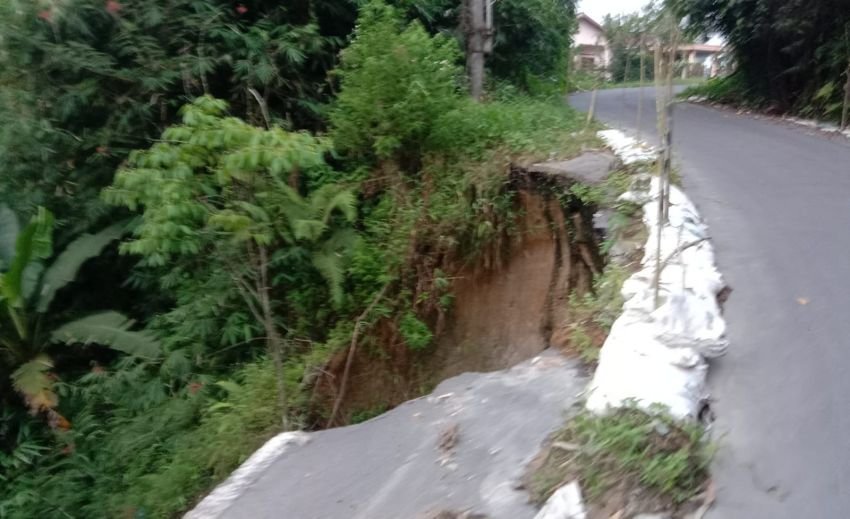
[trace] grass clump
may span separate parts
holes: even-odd
[[[746,107],[757,108],[763,107],[766,103],[764,99],[754,94],[740,75],[734,74],[729,76],[714,78],[686,89],[677,96],[682,99],[693,97],[701,97],[710,102]]]
[[[709,464],[713,454],[713,450],[702,427],[697,424],[677,421],[660,410],[649,414],[632,406],[605,416],[582,413],[573,418],[554,439],[553,445],[542,465],[531,477],[532,496],[536,502],[543,503],[560,486],[578,478],[591,503],[607,501],[611,493],[622,493],[632,500],[634,496],[675,507],[698,495],[707,482]]]
[[[428,141],[429,149],[455,157],[462,156],[468,159],[480,160],[495,150],[513,159],[527,158],[537,160],[545,159],[554,154],[561,156],[572,156],[580,152],[582,148],[600,144],[594,133],[580,133],[584,123],[583,116],[569,107],[559,98],[536,98],[514,94],[506,89],[495,94],[496,99],[486,103],[478,103],[466,98],[462,99],[455,109],[446,112],[437,121]]]
[[[592,363],[598,359],[599,352],[614,322],[619,315],[624,301],[620,292],[623,284],[630,274],[632,265],[611,261],[605,267],[603,271],[594,277],[592,290],[581,294],[576,292],[571,294],[569,304],[570,314],[567,338],[570,346],[585,362]],[[572,185],[567,196],[577,199],[587,207],[611,209],[609,228],[600,249],[602,253],[607,255],[617,241],[642,232],[643,227],[639,219],[640,206],[632,202],[620,200],[620,196],[631,188],[634,178],[632,171],[620,170],[610,174],[606,181],[597,186],[578,183]]]
[[[594,279],[593,290],[582,295],[573,293],[570,298],[570,322],[568,334],[569,343],[584,362],[594,362],[598,359],[599,351],[616,319],[619,315],[624,301],[620,292],[623,284],[628,277],[629,273],[624,267],[614,264],[608,264],[603,272]]]

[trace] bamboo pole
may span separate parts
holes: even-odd
[[[642,33],[640,43],[640,68],[639,91],[636,126],[637,138],[639,143],[641,140],[641,132],[642,118],[644,94],[645,68],[645,38]]]

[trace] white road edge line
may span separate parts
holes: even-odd
[[[281,433],[267,442],[253,454],[234,472],[201,501],[196,507],[184,515],[183,519],[214,519],[220,516],[256,481],[262,476],[272,463],[288,450],[293,447],[301,447],[310,441],[310,434],[296,431]]]

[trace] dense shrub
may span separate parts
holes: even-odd
[[[737,69],[732,86],[752,104],[766,104],[779,111],[800,111],[809,115],[834,117],[839,116],[848,59],[847,27],[850,22],[850,11],[843,0],[827,0],[816,2],[797,0],[778,2],[767,0],[675,0],[675,4],[696,28],[707,33],[720,32],[726,37],[734,54]]]
[[[190,507],[197,496],[221,479],[265,439],[282,429],[283,415],[296,427],[322,412],[310,397],[329,360],[349,346],[357,317],[382,296],[362,327],[365,354],[383,355],[379,322],[416,356],[428,355],[452,302],[452,275],[466,265],[492,266],[510,233],[515,209],[509,178],[511,162],[571,154],[582,145],[580,118],[560,101],[531,99],[517,93],[542,82],[557,84],[570,32],[552,32],[571,2],[512,2],[500,22],[503,35],[524,34],[497,42],[497,52],[515,52],[515,71],[504,61],[497,77],[512,77],[521,87],[494,82],[489,104],[475,104],[465,97],[457,40],[441,33],[458,28],[457,13],[443,1],[398,1],[400,12],[375,0],[365,5],[355,36],[336,77],[325,81],[352,20],[351,2],[330,0],[288,3],[193,1],[122,3],[75,0],[42,11],[15,1],[1,7],[0,74],[0,112],[11,122],[0,129],[0,155],[9,158],[9,174],[0,180],[0,194],[25,209],[41,202],[59,212],[61,239],[119,211],[136,216],[134,236],[99,261],[119,285],[129,275],[141,328],[160,337],[164,353],[156,360],[118,358],[93,345],[54,373],[62,413],[70,419],[70,430],[51,431],[19,413],[0,411],[0,437],[16,437],[0,449],[0,517],[171,517]],[[58,297],[76,303],[115,297],[96,268]],[[325,111],[324,106],[338,80],[339,96]],[[386,406],[379,403],[354,418],[363,418]],[[279,341],[270,341],[269,331],[280,331]]]
[[[339,71],[341,90],[330,116],[333,140],[339,149],[362,159],[395,159],[416,164],[423,151],[423,146],[434,127],[437,118],[459,102],[459,84],[461,71],[456,64],[460,54],[454,41],[441,36],[429,36],[417,21],[405,26],[394,9],[380,2],[371,2],[363,8],[353,42],[342,54],[342,64]]]
[[[254,89],[275,119],[300,128],[321,126],[320,109],[331,93],[325,74],[334,65],[336,52],[353,25],[353,6],[346,0],[329,0],[287,3],[262,0],[238,4],[223,0],[132,1],[74,0],[59,2],[34,2],[11,0],[0,4],[0,87],[0,153],[5,167],[0,185],[0,201],[28,216],[38,204],[49,208],[72,235],[110,217],[109,210],[98,198],[98,191],[111,182],[114,171],[132,149],[142,147],[176,119],[177,109],[194,96],[208,94],[229,100],[235,113],[252,122],[261,122],[263,109],[248,89]]]
[[[100,371],[91,373],[70,391],[68,398],[77,400],[81,406],[75,414],[75,424],[45,456],[15,472],[7,473],[0,494],[0,517],[170,517],[190,505],[195,495],[224,477],[276,431],[280,423],[278,408],[267,403],[274,400],[276,379],[272,363],[260,360],[238,369],[229,378],[216,381],[200,379],[173,395],[151,398],[148,380],[126,371]],[[118,392],[134,393],[135,405],[129,407]]]
[[[767,104],[767,100],[759,95],[749,87],[743,75],[736,72],[729,76],[710,79],[704,83],[687,88],[679,96],[685,98],[693,96],[702,97],[711,102],[741,106],[749,106],[755,108],[761,108]]]
[[[495,41],[493,53],[488,59],[488,67],[495,78],[507,80],[533,94],[544,94],[563,93],[566,87],[566,78],[573,35],[576,28],[575,0],[502,0],[494,4]]]

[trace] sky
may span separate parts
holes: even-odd
[[[578,11],[586,13],[600,24],[605,14],[619,14],[630,13],[640,11],[642,7],[648,3],[648,0],[580,0],[578,4]]]

